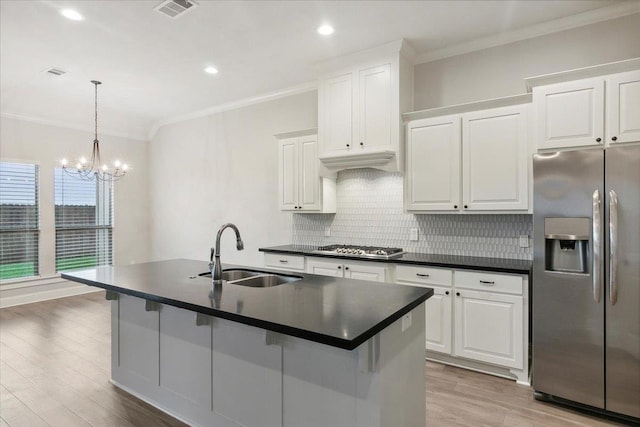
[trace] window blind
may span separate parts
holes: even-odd
[[[0,279],[6,279],[39,275],[39,226],[38,165],[7,162],[0,162]]]
[[[56,271],[63,271],[112,264],[113,198],[112,183],[99,181],[95,182],[83,181],[66,174],[63,169],[55,169],[55,215],[56,237]]]

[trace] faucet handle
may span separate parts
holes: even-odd
[[[210,261],[214,261],[213,260],[215,253],[215,249],[216,248],[212,247],[210,249]]]

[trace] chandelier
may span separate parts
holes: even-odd
[[[67,158],[60,160],[63,170],[69,175],[87,181],[115,181],[121,178],[127,173],[128,165],[116,159],[111,166],[101,161],[99,142],[97,134],[98,113],[97,112],[97,93],[98,85],[103,84],[99,81],[93,80],[91,82],[95,87],[95,133],[91,157],[88,161],[84,156],[78,159],[75,165],[69,165]]]

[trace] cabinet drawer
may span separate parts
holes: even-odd
[[[408,282],[416,284],[423,284],[427,285],[429,284],[449,286],[452,284],[452,270],[426,267],[421,267],[401,265],[396,265],[396,282]]]
[[[272,253],[264,253],[264,263],[266,267],[270,267],[274,268],[298,271],[304,271],[305,267],[305,256],[299,256],[291,255]]]
[[[523,291],[523,280],[522,276],[498,274],[494,273],[485,273],[461,271],[455,271],[455,287],[457,288],[481,290],[486,291],[506,293],[518,295],[522,295]]]

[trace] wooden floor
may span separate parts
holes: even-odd
[[[110,358],[110,310],[102,291],[85,295],[3,309],[0,310],[0,426],[66,426],[181,426],[185,425],[109,384]],[[427,362],[426,373],[427,394],[426,409],[428,426],[589,426],[622,425],[533,400],[531,388],[516,385],[515,382],[461,369]]]

